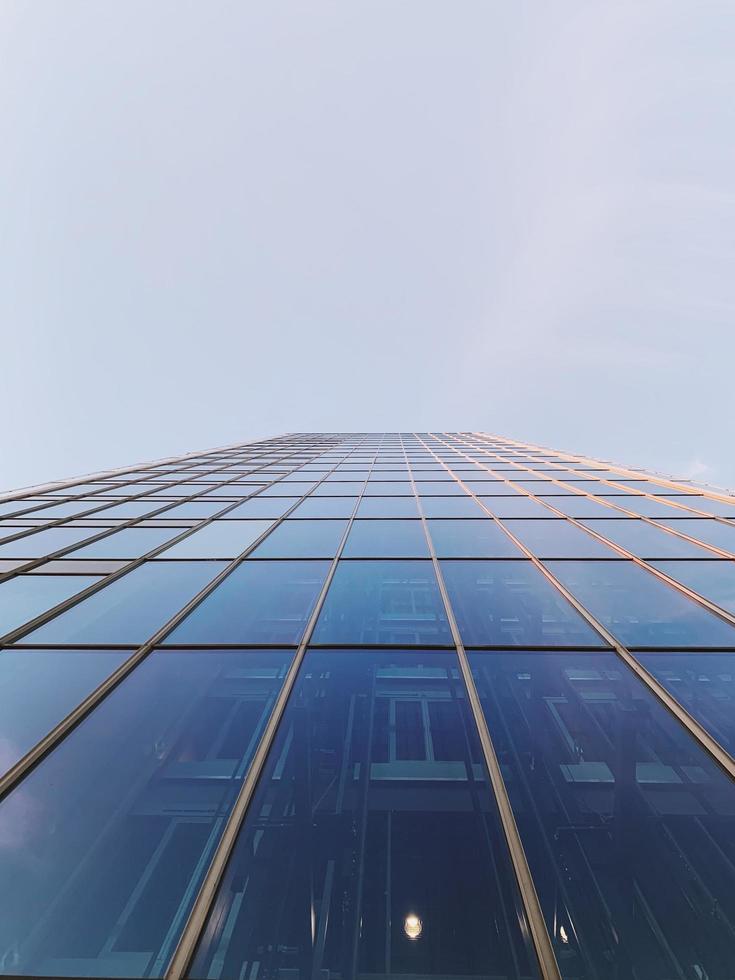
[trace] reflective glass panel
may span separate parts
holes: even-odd
[[[629,560],[604,562],[548,562],[550,569],[578,600],[624,644],[636,646],[670,647],[675,646],[735,646],[735,629],[649,572]]]
[[[0,774],[4,773],[64,718],[130,655],[130,651],[62,650],[12,649],[0,650]]]
[[[316,498],[311,496],[297,506],[290,517],[295,519],[314,518],[350,518],[355,508],[355,498]]]
[[[447,644],[452,641],[432,564],[429,560],[350,560],[339,563],[314,632],[313,642],[328,644],[397,644],[404,645]]]
[[[139,644],[146,641],[207,584],[222,568],[223,564],[212,562],[184,562],[170,563],[148,562],[118,579],[32,632],[25,638],[26,642],[42,644]]]
[[[562,974],[566,978],[676,980],[735,977],[735,950],[731,924],[735,919],[735,786],[678,722],[614,654],[547,653],[529,654],[469,653],[482,705],[508,789],[523,843]]]
[[[251,555],[256,558],[333,558],[347,526],[347,520],[286,520],[273,530]]]
[[[735,563],[728,560],[715,560],[713,561],[668,561],[654,562],[653,564],[674,579],[731,613],[735,613]],[[732,643],[735,647],[735,637]]]
[[[415,497],[364,497],[358,506],[357,516],[361,518],[418,518],[418,507]]]
[[[590,517],[605,518],[613,518],[621,514],[594,499],[583,496],[544,496],[539,498],[548,503],[567,516],[578,518]],[[552,511],[547,511],[547,516],[553,516]]]
[[[688,496],[671,496],[667,498],[674,502],[687,504],[685,505],[713,515],[731,519],[735,519],[735,499],[730,503],[720,501],[710,498],[702,496]]]
[[[557,589],[527,560],[511,561],[442,561],[442,571],[464,645],[588,645],[601,646],[605,643],[591,628]]]
[[[613,558],[618,556],[614,550],[598,541],[593,537],[574,525],[564,520],[507,520],[506,525],[536,557],[545,558]],[[604,525],[610,522],[599,522],[603,527],[599,532],[604,534]]]
[[[468,483],[468,488],[479,496],[503,496],[518,497],[522,493],[515,489],[506,482],[499,482],[481,481],[477,482],[473,481]]]
[[[421,520],[356,520],[352,526],[343,553],[343,557],[429,557],[429,551]]]
[[[717,520],[705,518],[698,519],[675,519],[658,522],[673,529],[693,537],[703,542],[728,551],[735,554],[735,526]]]
[[[643,521],[631,518],[618,520],[592,521],[583,522],[589,527],[638,557],[647,558],[690,557],[705,558],[712,557],[711,553],[696,545]]]
[[[419,479],[416,483],[416,491],[421,497],[432,496],[452,495],[461,496],[466,496],[466,492],[460,484],[452,479],[432,482],[426,481],[422,481]]]
[[[180,533],[180,529],[172,528],[128,528],[117,532],[72,552],[68,557],[73,559],[84,558],[104,558],[131,559],[140,557]],[[96,532],[87,529],[88,535]]]
[[[256,497],[245,501],[223,516],[229,519],[277,519],[285,514],[296,502],[298,498],[266,498]]]
[[[424,515],[428,518],[476,518],[486,516],[484,512],[472,497],[466,496],[461,497],[430,497],[422,498],[421,505]]]
[[[537,501],[529,497],[505,497],[495,497],[483,501],[495,516],[502,518],[548,518],[554,516],[552,512]]]
[[[0,584],[0,635],[6,634],[81,591],[99,580],[98,576],[33,575],[16,576]]]
[[[427,522],[437,556],[451,558],[486,558],[523,557],[522,553],[505,532],[490,518],[475,520],[431,520]]]
[[[365,492],[366,496],[392,496],[396,495],[413,496],[413,491],[411,483],[407,481],[399,482],[371,480],[367,485]]]
[[[267,520],[236,520],[230,521],[216,520],[185,538],[162,553],[161,558],[211,558],[234,559],[270,527],[272,522]]]
[[[303,664],[189,974],[193,978],[255,976],[281,978],[312,977],[515,978],[536,976],[533,956],[522,936],[526,931],[510,863],[454,653],[311,650]]]
[[[0,556],[11,558],[33,558],[47,556],[58,550],[71,546],[99,532],[99,529],[84,528],[56,527],[47,529],[19,538],[12,542],[0,545]],[[16,528],[9,533],[18,533],[23,528]]]
[[[65,977],[161,977],[185,921],[187,913],[247,769],[292,656],[284,651],[204,651],[155,652],[148,657],[0,804],[0,941],[3,973]]]
[[[329,561],[244,561],[172,632],[166,642],[192,644],[297,644],[300,640],[329,568]]]

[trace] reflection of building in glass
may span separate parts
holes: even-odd
[[[479,433],[296,434],[4,495],[0,507],[0,974],[21,976],[210,978],[219,980],[384,980],[388,977],[601,980],[733,980],[735,963],[735,498],[710,489]]]

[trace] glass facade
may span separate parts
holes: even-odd
[[[311,433],[244,444],[5,495],[0,501],[0,976],[228,980],[734,980],[735,965],[735,497],[693,484],[481,433]]]

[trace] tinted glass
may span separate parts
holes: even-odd
[[[89,528],[79,528],[59,527],[39,531],[5,544],[0,544],[0,556],[16,558],[32,558],[45,556],[99,533],[99,529]],[[18,533],[23,528],[3,529],[2,536],[6,533]]]
[[[357,516],[361,518],[383,517],[388,518],[415,518],[419,517],[416,499],[412,497],[364,497],[358,507]]]
[[[329,561],[245,561],[234,570],[173,632],[166,642],[192,644],[296,644],[300,640],[329,568]]]
[[[177,940],[199,882],[248,767],[292,655],[279,651],[219,651],[155,652],[127,677],[0,805],[0,944],[5,952],[3,971],[19,975],[125,977],[160,976]]]
[[[486,719],[506,779],[521,836],[562,973],[568,978],[669,980],[690,977],[728,978],[735,975],[735,952],[730,925],[735,915],[735,786],[660,703],[614,654],[469,654]]]
[[[535,556],[543,558],[610,558],[617,557],[617,553],[574,525],[564,520],[508,520],[506,525],[511,532],[516,535]],[[599,532],[604,534],[604,528]]]
[[[75,576],[37,575],[19,575],[0,584],[0,635],[6,634],[81,591],[99,580],[99,576]]]
[[[0,774],[4,773],[51,730],[129,656],[129,651],[66,650],[6,649],[0,652]]]
[[[493,520],[488,518],[476,520],[429,520],[428,525],[437,557],[493,558],[514,557],[522,557],[522,553],[509,537]]]
[[[302,502],[292,513],[291,518],[350,518],[355,508],[355,498],[316,498],[312,496]]]
[[[604,645],[604,641],[598,636],[563,596],[529,560],[517,561],[442,561],[442,571],[462,639],[465,645]]]
[[[735,646],[735,629],[649,572],[629,561],[605,562],[549,562],[552,571],[577,599],[623,643],[638,646]]]
[[[139,644],[145,642],[208,583],[223,567],[215,562],[178,562],[174,564],[149,562],[116,580],[29,634],[26,642],[45,644]]]
[[[368,496],[392,496],[396,495],[413,496],[412,484],[408,481],[383,481],[374,479],[366,484],[365,494]]]
[[[700,496],[672,496],[667,498],[674,502],[683,503],[692,508],[715,515],[731,519],[735,519],[735,498],[729,503],[706,497]]]
[[[297,502],[297,498],[266,498],[256,497],[243,502],[225,515],[229,519],[270,519],[274,520],[282,516]]]
[[[343,553],[343,557],[430,557],[421,520],[356,520],[352,526]]]
[[[421,505],[424,515],[428,518],[476,518],[485,516],[484,512],[476,502],[469,496],[461,497],[432,497],[422,498]]]
[[[216,520],[185,538],[162,553],[161,558],[212,558],[233,559],[241,553],[271,526],[272,522],[267,520],[259,520],[248,521],[244,520],[232,521]]]
[[[567,516],[578,518],[590,517],[605,518],[619,517],[620,513],[591,498],[583,496],[554,497],[544,496],[539,499],[547,502],[559,511]],[[553,512],[547,510],[546,517],[554,517]]]
[[[662,521],[660,523],[703,542],[728,551],[735,554],[735,526],[712,519],[702,518],[700,519],[678,519]]]
[[[156,548],[180,533],[180,529],[146,528],[132,528],[121,530],[92,544],[83,547],[70,554],[69,558],[108,558],[131,559],[139,557]],[[88,535],[95,532],[88,529]]]
[[[263,977],[536,977],[519,922],[523,922],[513,876],[454,654],[310,651],[302,667],[189,976],[247,977],[254,962]]]
[[[333,558],[347,526],[347,520],[316,520],[312,521],[294,520],[287,520],[276,528],[253,553],[254,558]]]
[[[313,637],[313,643],[338,644],[398,644],[403,645],[448,644],[451,638],[431,561],[389,560],[362,561],[352,560],[340,562],[327,594]]]
[[[711,557],[711,553],[696,545],[643,521],[630,518],[619,520],[593,521],[583,522],[594,530],[638,557],[647,558],[685,557],[704,558]]]
[[[664,561],[653,564],[674,579],[731,613],[735,613],[735,563],[727,560],[697,561]],[[732,644],[735,645],[735,637]]]

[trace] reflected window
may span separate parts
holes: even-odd
[[[174,563],[148,562],[109,584],[35,630],[25,638],[25,642],[44,644],[140,644],[146,641],[207,584],[224,566],[215,562],[180,562]]]
[[[252,554],[252,558],[333,558],[347,526],[347,520],[286,520],[273,530]]]
[[[204,601],[199,604],[172,633],[165,642],[191,644],[297,644],[300,640],[329,569],[329,561],[256,561],[248,560],[237,566]]]
[[[649,572],[629,560],[604,562],[548,562],[549,566],[555,575],[596,619],[603,623],[622,643],[635,646],[669,647],[674,646],[735,646],[735,629]]]
[[[527,933],[502,832],[489,788],[454,652],[310,651],[304,661],[189,974],[192,978],[249,977],[256,962],[260,977],[535,977],[534,958],[522,936]]]
[[[521,837],[562,974],[567,978],[594,977],[606,980],[622,978],[727,977],[735,975],[735,947],[730,924],[735,917],[735,785],[615,654],[566,654],[470,653],[470,658],[485,716],[508,787]]]
[[[709,561],[659,561],[652,563],[672,578],[724,609],[735,614],[735,563],[727,560],[713,560]]]
[[[342,556],[359,558],[370,557],[430,557],[422,522],[418,520],[356,520],[352,526]]]
[[[462,639],[465,645],[582,645],[603,646],[604,642],[551,582],[528,560],[511,561],[442,561],[442,571]]]
[[[0,945],[4,953],[3,973],[60,977],[161,977],[264,729],[292,655],[283,651],[206,651],[153,652],[0,803]]]
[[[451,644],[451,636],[431,560],[376,560],[370,561],[350,560],[339,563],[315,629],[313,642],[327,644],[397,644],[402,645]]]
[[[428,525],[436,553],[439,558],[488,558],[523,557],[523,554],[506,533],[490,518],[475,520],[429,520]]]
[[[0,635],[4,635],[75,595],[99,580],[99,576],[69,575],[42,575],[30,574],[16,576],[0,584]]]

